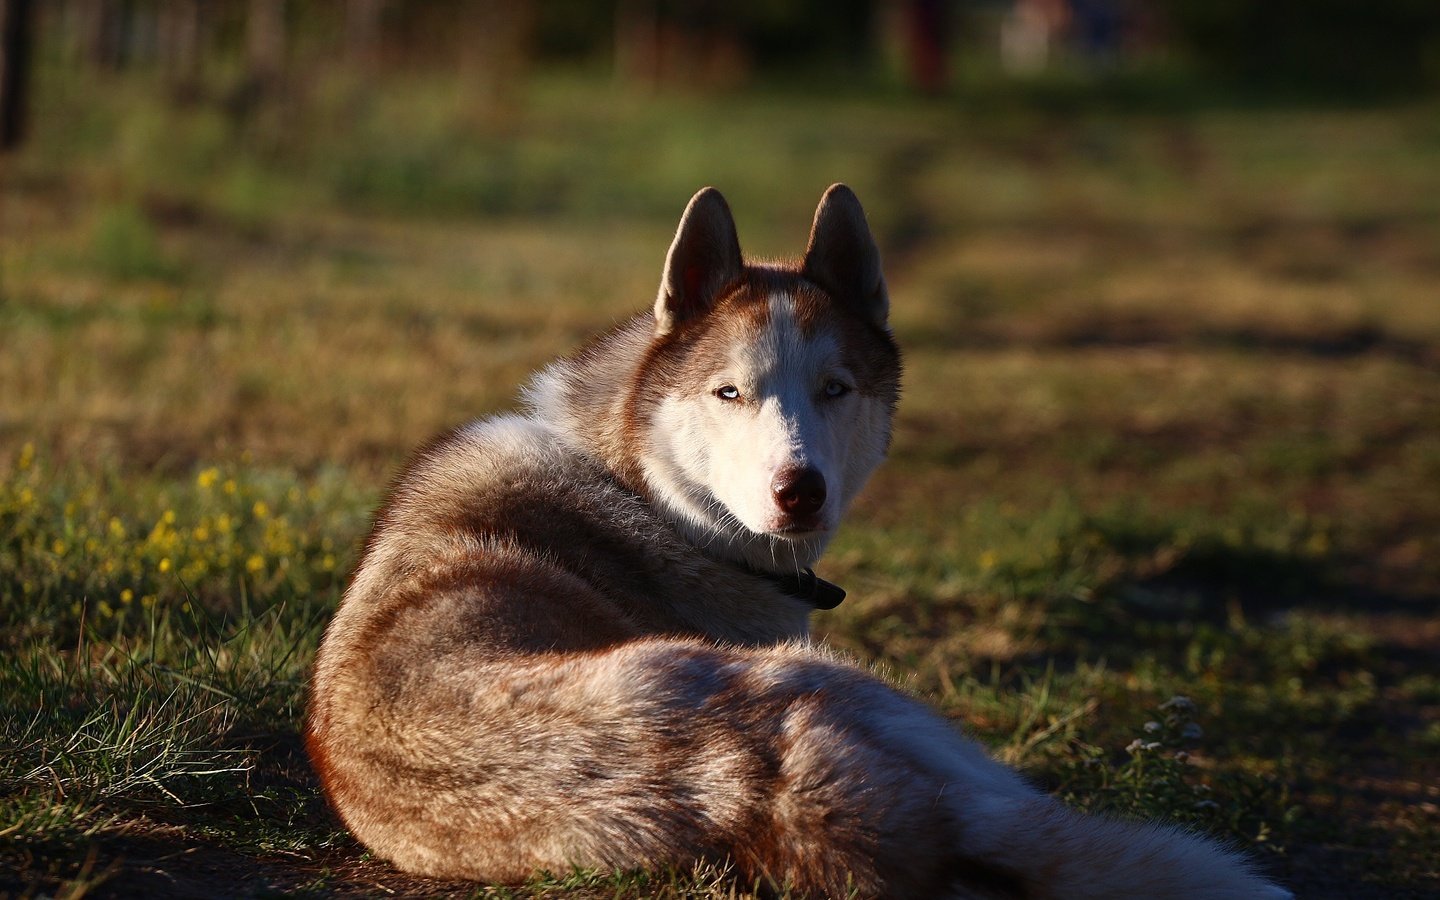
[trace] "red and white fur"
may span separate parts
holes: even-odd
[[[806,255],[795,266],[745,263],[728,207],[713,188],[692,198],[670,249],[655,307],[539,374],[526,393],[530,411],[471,424],[428,445],[396,481],[316,661],[307,745],[333,805],[359,841],[403,869],[428,875],[514,883],[542,870],[686,867],[705,860],[730,864],[742,882],[799,896],[1281,898],[1289,895],[1254,875],[1242,857],[1172,828],[1083,817],[1035,790],[922,704],[807,641],[809,604],[776,581],[816,562],[847,506],[886,452],[901,373],[876,246],[854,193],[836,184],[819,203]]]

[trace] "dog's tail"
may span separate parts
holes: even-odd
[[[1026,896],[1079,900],[1114,900],[1120,898],[1192,898],[1202,900],[1286,900],[1294,895],[1259,876],[1246,858],[1209,839],[1167,826],[1123,821],[1078,813],[1049,798],[1038,795],[1016,806],[1014,798],[995,798],[996,809],[984,811],[985,800],[972,806],[970,814],[978,816],[975,828],[967,830],[966,850],[1022,876]]]
[[[312,724],[312,750],[332,798],[353,831],[373,850],[413,872],[512,882],[540,869],[688,866],[703,860],[729,860],[744,881],[762,881],[796,896],[1103,898],[1282,898],[1236,856],[1182,832],[1083,816],[1038,793],[932,712],[862,671],[803,646],[724,648],[685,640],[647,639],[604,650],[478,659],[465,650],[431,660],[422,689],[399,683],[394,698],[354,695],[345,705],[364,712],[343,726],[329,721],[328,700]],[[335,683],[326,696],[356,688]]]

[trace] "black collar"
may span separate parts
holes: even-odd
[[[817,609],[828,610],[837,607],[846,596],[846,592],[838,586],[816,576],[812,570],[808,568],[799,574],[773,574],[752,569],[748,571],[757,576],[769,580],[787,594],[808,603]]]

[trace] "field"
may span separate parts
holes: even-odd
[[[0,895],[185,895],[732,896],[718,873],[552,873],[523,888],[481,889],[411,879],[364,855],[324,806],[299,744],[307,667],[389,474],[428,435],[512,405],[526,373],[650,302],[673,225],[692,191],[710,182],[727,193],[750,255],[798,254],[821,190],[843,179],[864,201],[884,251],[907,376],[894,448],[819,573],[851,591],[842,608],[816,616],[820,635],[922,695],[1046,788],[1079,807],[1182,821],[1245,846],[1303,897],[1440,896],[1440,112],[1432,103],[1379,110],[1203,107],[1174,112],[1057,103],[774,91],[708,97],[628,95],[592,78],[542,76],[509,109],[489,109],[452,84],[418,78],[374,88],[333,77],[260,106],[175,100],[141,76],[106,82],[45,70],[33,143],[3,164],[0,221]]]

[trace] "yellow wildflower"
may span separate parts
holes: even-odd
[[[197,485],[202,489],[209,490],[219,479],[220,473],[217,467],[211,467],[201,471],[197,477]]]

